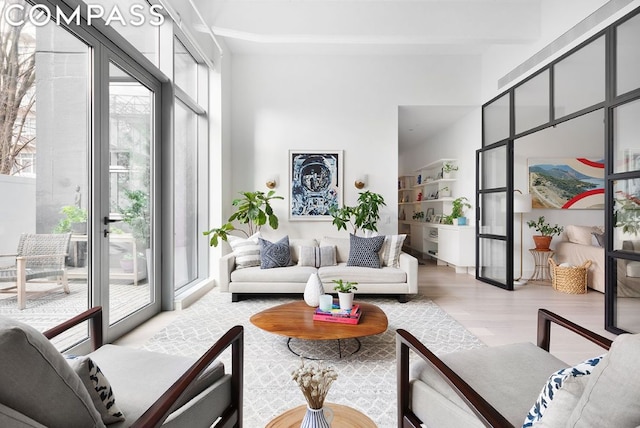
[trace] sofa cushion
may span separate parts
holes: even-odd
[[[336,259],[336,246],[315,247],[301,246],[299,249],[299,260],[298,264],[301,266],[311,266],[316,267],[329,266],[333,266],[337,264]]]
[[[302,290],[310,275],[319,271],[314,267],[293,266],[269,269],[261,269],[258,267],[252,267],[245,269],[235,270],[231,272],[231,282],[272,283],[280,283],[284,282],[288,283],[292,282],[301,284]],[[265,291],[269,291],[267,283],[265,285]]]
[[[290,248],[291,258],[292,264],[297,264],[300,258],[299,253],[299,248],[303,246],[308,247],[318,247],[318,241],[314,239],[290,238]]]
[[[348,266],[344,263],[341,263],[336,266],[328,266],[319,268],[318,273],[323,283],[329,283],[336,279],[344,279],[342,281],[357,282],[361,284],[374,283],[405,283],[407,280],[407,273],[401,269],[388,267],[378,268],[372,268]]]
[[[258,242],[259,232],[246,239],[229,235],[227,241],[231,247],[235,258],[236,269],[240,269],[255,266],[260,266],[260,246]]]
[[[593,226],[567,225],[565,229],[565,233],[568,240],[571,242],[583,245],[593,245],[593,239],[592,233],[602,233],[601,227]]]
[[[380,254],[381,264],[383,266],[388,266],[398,268],[400,255],[405,238],[406,238],[406,234],[402,234],[398,235],[386,235],[384,241],[383,245],[379,253]]]
[[[24,415],[0,403],[0,427],[15,428],[48,428],[43,425]]]
[[[73,370],[80,377],[93,401],[94,405],[99,412],[104,423],[109,424],[124,420],[125,418],[116,403],[115,397],[111,385],[98,366],[90,357],[84,356],[66,355],[65,358]]]
[[[570,377],[565,380],[562,388],[557,391],[552,402],[549,403],[544,413],[544,416],[532,425],[536,428],[550,428],[565,427],[568,420],[572,412],[582,395],[589,380],[589,376],[579,376],[575,377]],[[530,426],[526,424],[522,427]]]
[[[457,352],[442,355],[441,359],[515,426],[521,426],[524,418],[539,394],[541,385],[545,383],[551,373],[567,366],[564,362],[531,343],[512,344]],[[445,381],[426,362],[420,361],[412,367],[413,377],[417,377],[461,408],[471,411],[462,400]]]
[[[360,237],[350,233],[350,248],[347,266],[357,266],[375,268],[380,268],[380,257],[378,253],[380,250],[384,242],[384,236],[379,236],[368,238]]]
[[[71,368],[57,349],[39,332],[26,324],[0,316],[0,402],[18,412],[39,423],[51,428],[62,427],[104,427],[102,420],[81,380]]]
[[[260,257],[261,263],[260,265],[261,269],[267,269],[290,266],[291,262],[290,248],[288,235],[275,242],[272,242],[262,238],[258,238],[260,245]]]
[[[636,427],[640,425],[640,372],[637,368],[638,355],[640,355],[640,334],[622,334],[615,339],[608,353],[592,372],[584,392],[574,409],[569,419],[567,426],[594,426]]]
[[[550,375],[546,383],[542,388],[537,400],[533,405],[526,417],[523,428],[531,427],[534,423],[542,419],[543,415],[546,415],[546,411],[558,394],[564,387],[567,381],[573,378],[591,374],[596,365],[601,361],[604,355],[586,360],[572,367],[564,368]]]
[[[336,246],[336,257],[337,263],[345,263],[348,261],[350,248],[350,240],[347,238],[343,238],[323,237],[320,242],[320,246]]]

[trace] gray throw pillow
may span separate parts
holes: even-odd
[[[260,265],[261,269],[267,269],[281,267],[286,267],[291,265],[291,258],[288,235],[274,243],[271,242],[262,238],[259,238],[260,248]]]
[[[313,247],[307,246],[301,246],[299,249],[299,266],[310,266],[314,267],[333,266],[337,265],[336,258],[336,246],[331,246]]]
[[[347,266],[357,266],[375,268],[380,268],[380,257],[378,253],[384,242],[386,236],[380,236],[369,238],[365,238],[350,234],[350,246],[349,257],[347,262]]]

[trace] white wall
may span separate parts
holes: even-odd
[[[265,231],[266,236],[320,237],[339,233],[330,222],[288,222],[288,149],[344,149],[344,203],[354,205],[359,192],[352,184],[360,174],[368,174],[368,186],[364,189],[383,194],[387,203],[379,227],[381,233],[397,232],[398,105],[479,105],[479,75],[468,71],[479,70],[479,57],[373,56],[255,56],[236,55],[232,58],[231,181],[232,196],[243,190],[267,190],[264,183],[269,176],[278,175],[277,194],[285,196],[286,201],[275,201],[274,207],[281,222],[281,228],[275,232]],[[233,211],[229,200],[227,215]]]
[[[0,236],[3,238],[0,241],[0,254],[15,254],[21,233],[36,233],[36,178],[19,177],[4,175],[0,175],[0,193],[4,202],[0,206],[0,218],[2,218],[2,222],[0,222]],[[0,264],[10,265],[16,261],[2,257]]]

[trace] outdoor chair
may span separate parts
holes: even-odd
[[[232,327],[198,359],[153,352],[130,347],[102,344],[102,307],[95,307],[43,333],[22,323],[0,315],[0,426],[9,428],[26,427],[40,427],[57,428],[82,427],[138,428],[159,427],[219,428],[242,427],[244,330],[242,326]],[[84,356],[63,355],[48,340],[86,321],[89,322],[90,337],[95,350]],[[230,347],[231,372],[225,372],[225,366],[217,358]]]
[[[640,353],[640,334],[622,334],[612,341],[544,309],[539,309],[537,346],[530,343],[520,343],[455,352],[438,357],[407,331],[400,329],[396,330],[397,356],[398,427],[405,428],[427,426],[431,428],[448,427],[517,427],[600,426],[635,427],[640,426],[640,372],[637,368],[637,358]],[[549,354],[551,323],[558,324],[609,351],[603,356],[599,355],[573,367]],[[410,350],[414,351],[420,358],[410,367]]]
[[[70,239],[70,233],[64,234],[21,234],[16,254],[2,254],[0,257],[15,257],[15,264],[0,268],[0,282],[15,282],[13,286],[2,289],[3,292],[16,288],[18,308],[22,310],[26,305],[27,282],[36,279],[55,278],[57,286],[45,292],[49,292],[62,287],[65,293],[70,293],[65,262],[68,251]]]

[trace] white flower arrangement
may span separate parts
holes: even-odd
[[[292,380],[296,382],[303,393],[307,402],[309,408],[314,409],[322,409],[324,401],[332,383],[337,379],[338,375],[336,371],[330,367],[324,367],[321,363],[315,364],[305,364],[303,359],[300,367],[292,371]]]

